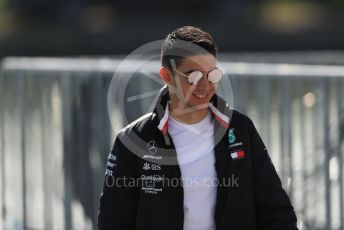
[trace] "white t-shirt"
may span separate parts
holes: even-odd
[[[214,140],[213,136],[214,128],[212,117],[209,112],[205,119],[198,123],[190,125],[182,123],[169,116],[168,125],[169,123],[169,132],[173,140],[176,149],[178,161],[180,166],[183,183],[184,197],[184,230],[215,230],[215,222],[214,218],[216,198],[216,177],[215,165]]]

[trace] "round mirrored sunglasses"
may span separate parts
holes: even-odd
[[[194,71],[188,74],[185,74],[181,72],[177,69],[174,69],[176,72],[183,76],[187,78],[188,82],[193,85],[197,85],[199,81],[203,78],[204,75],[203,72],[199,71]],[[223,71],[217,68],[212,70],[211,70],[207,73],[207,77],[209,82],[214,84],[219,82],[221,79],[223,75]]]

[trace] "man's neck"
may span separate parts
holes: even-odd
[[[199,107],[201,108],[192,108],[178,104],[181,102],[177,102],[171,101],[169,109],[170,116],[183,123],[188,124],[194,124],[199,122],[203,120],[207,115],[209,111],[208,109],[208,105],[203,105]]]

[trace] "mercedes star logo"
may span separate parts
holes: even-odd
[[[157,145],[155,140],[150,141],[147,145],[147,148],[150,153],[154,155],[157,151]]]

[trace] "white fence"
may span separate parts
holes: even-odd
[[[108,114],[107,100],[109,84],[121,59],[69,59],[47,58],[8,58],[3,60],[0,75],[0,136],[1,208],[0,229],[95,229],[98,209],[98,201],[102,186],[106,158],[111,147],[116,131],[130,121],[148,111],[158,90],[162,85],[158,78],[159,63],[154,61],[138,72],[128,72],[126,84],[118,89],[123,91],[122,106],[115,108],[118,115],[111,124]],[[247,114],[252,118],[270,150],[270,154],[285,187],[293,201],[301,229],[344,229],[343,170],[344,118],[344,66],[223,62],[222,67],[231,83],[234,97],[230,98],[234,107]]]

